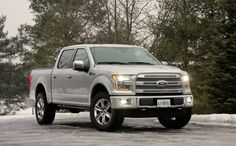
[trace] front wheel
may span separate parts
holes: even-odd
[[[92,123],[96,129],[100,130],[101,131],[113,131],[119,128],[122,124],[124,120],[123,116],[117,111],[111,108],[111,104],[109,95],[105,92],[99,92],[93,97],[90,110],[90,116]]]
[[[38,124],[42,125],[43,124],[52,124],[54,120],[56,111],[55,105],[52,104],[48,104],[47,101],[46,96],[44,94],[40,93],[37,96],[36,100],[35,109],[35,113]]]
[[[179,129],[187,125],[191,118],[192,111],[190,110],[192,109],[187,109],[185,110],[181,113],[175,115],[173,114],[162,115],[158,116],[158,119],[159,121],[164,127],[172,129]]]

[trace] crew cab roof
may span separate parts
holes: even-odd
[[[139,46],[132,45],[118,44],[80,44],[78,45],[73,45],[64,47],[63,50],[70,49],[78,48],[83,47],[125,47],[125,48],[129,47],[130,48],[137,47]]]

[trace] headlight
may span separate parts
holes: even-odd
[[[112,77],[113,81],[114,79],[115,85],[116,90],[122,90],[124,91],[131,90],[132,84],[132,75],[123,75],[116,74],[112,75]]]
[[[189,78],[188,75],[184,75],[183,78],[184,83],[185,82],[189,82]]]
[[[191,92],[189,80],[189,76],[186,74],[182,76],[182,79],[184,87],[184,94],[191,94]]]

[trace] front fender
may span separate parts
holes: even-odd
[[[91,93],[92,93],[94,87],[98,84],[100,84],[104,86],[108,92],[110,96],[114,91],[114,85],[112,81],[107,77],[103,75],[100,75],[98,76],[93,80],[89,90],[90,92],[90,93],[89,97],[91,97]],[[90,99],[89,99],[89,103],[90,103]]]

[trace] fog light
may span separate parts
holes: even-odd
[[[121,105],[131,105],[131,100],[129,99],[121,99],[120,102]]]
[[[187,105],[192,105],[193,103],[193,98],[191,97],[186,97],[185,100]]]

